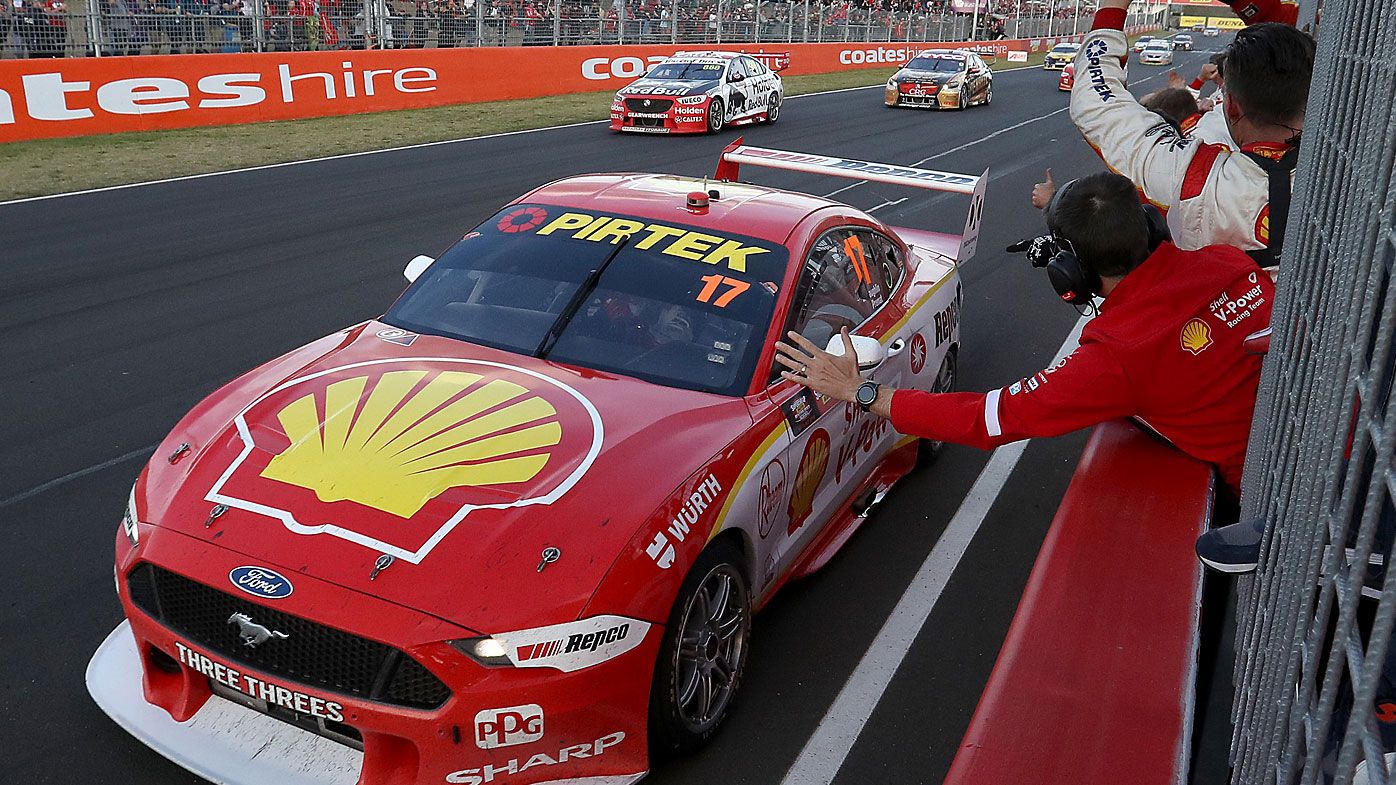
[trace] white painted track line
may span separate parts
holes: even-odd
[[[1028,444],[1026,440],[997,448],[923,564],[784,778],[781,785],[828,785],[832,782],[936,604],[955,569],[1003,489]],[[1076,348],[1082,330],[1090,317],[1081,317],[1053,359],[1053,365]]]

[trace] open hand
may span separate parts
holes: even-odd
[[[843,356],[837,357],[820,348],[803,336],[793,331],[787,333],[788,337],[795,345],[777,341],[776,361],[790,370],[782,371],[782,377],[805,386],[816,392],[837,400],[850,402],[854,400],[857,389],[864,381],[858,370],[857,360],[848,329],[843,327],[841,334],[845,349]]]

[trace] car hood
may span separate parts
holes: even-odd
[[[905,81],[912,81],[924,83],[932,83],[938,85],[943,85],[952,78],[960,74],[952,73],[906,69],[902,69],[895,74],[894,79],[900,82]]]
[[[715,80],[698,82],[690,81],[677,81],[647,80],[643,79],[631,84],[619,91],[622,96],[629,97],[683,97],[702,94],[706,93],[718,87],[719,82]]]
[[[371,321],[302,348],[236,380],[195,408],[171,433],[141,479],[138,505],[146,522],[193,536],[245,555],[251,564],[310,575],[489,634],[573,620],[647,518],[691,473],[752,425],[745,400],[675,389],[431,336],[418,336]],[[540,570],[544,549],[559,548],[560,559]],[[386,554],[394,561],[375,576],[374,564]]]

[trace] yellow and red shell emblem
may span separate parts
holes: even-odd
[[[524,369],[480,361],[438,359],[369,362],[342,367],[286,383],[256,401],[234,421],[241,451],[207,498],[276,518],[294,532],[331,534],[416,562],[470,511],[552,503],[577,482],[599,452],[602,430],[599,415],[587,399],[556,380]]]
[[[830,454],[830,436],[824,429],[820,428],[812,432],[807,442],[801,459],[795,474],[788,510],[789,514],[788,533],[792,535],[800,528],[811,513],[816,492],[821,484],[828,466]]]
[[[1210,326],[1203,320],[1199,318],[1193,318],[1184,325],[1180,334],[1180,340],[1181,348],[1196,356],[1209,347],[1213,342]]]
[[[1267,203],[1260,212],[1256,222],[1255,233],[1257,241],[1268,247],[1270,238],[1270,205]]]

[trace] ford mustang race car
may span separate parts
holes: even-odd
[[[884,102],[889,107],[949,108],[962,109],[975,104],[989,104],[992,99],[992,71],[977,54],[968,50],[927,50],[918,54],[904,65],[886,84]]]
[[[1080,48],[1080,44],[1063,42],[1057,45],[1044,56],[1043,70],[1060,70],[1073,61]]]
[[[627,785],[648,773],[652,755],[695,750],[717,730],[742,682],[751,642],[751,617],[783,584],[825,565],[893,484],[938,447],[894,432],[888,422],[783,380],[773,346],[790,329],[833,348],[850,327],[858,363],[869,377],[899,387],[950,390],[957,375],[961,292],[957,266],[974,254],[987,178],[744,146],[739,139],[724,151],[712,181],[647,174],[582,175],[540,187],[486,219],[438,258],[416,257],[404,272],[411,284],[385,315],[315,341],[239,377],[200,403],[178,423],[138,475],[116,533],[115,578],[126,620],[100,646],[86,672],[89,691],[105,713],[150,747],[201,776],[228,785],[572,783]],[[837,201],[738,182],[742,164],[967,194],[973,201],[961,236],[892,227]]]
[[[644,76],[616,93],[610,112],[610,130],[649,133],[717,133],[727,125],[756,122],[771,123],[778,119],[784,95],[784,84],[777,72],[788,66],[789,55],[749,55],[732,52],[684,52],[669,58],[651,68]]]

